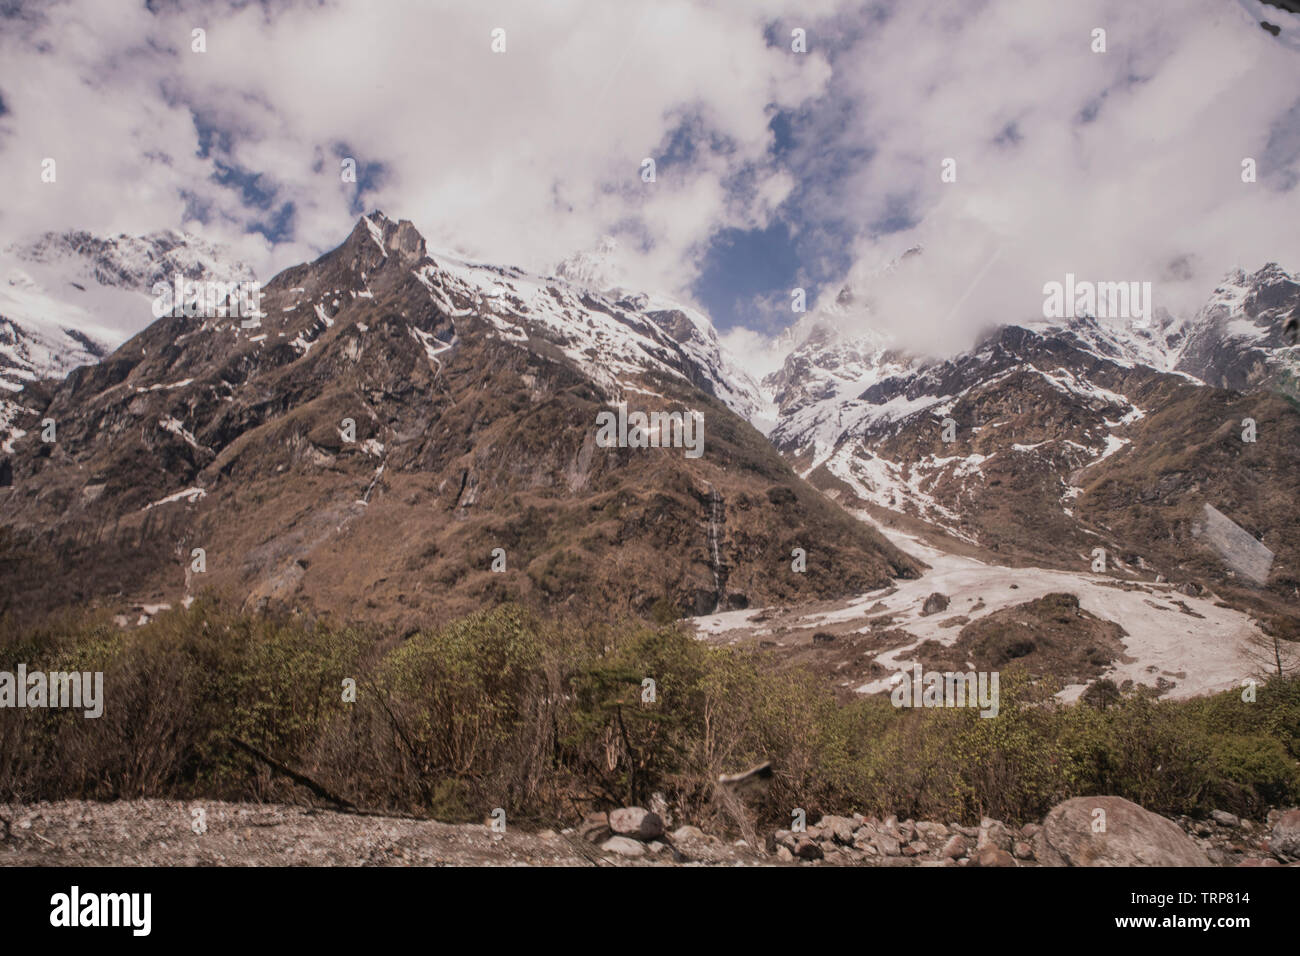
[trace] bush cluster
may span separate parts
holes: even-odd
[[[404,639],[294,618],[240,614],[202,600],[129,631],[84,615],[21,634],[0,622],[0,669],[104,671],[106,708],[98,720],[65,710],[0,709],[0,800],[110,799],[152,796],[265,800],[318,799],[282,771],[285,767],[358,807],[426,815],[449,821],[479,821],[501,806],[513,821],[569,822],[593,807],[646,804],[661,793],[678,820],[727,825],[714,785],[719,776],[771,760],[775,777],[749,809],[768,826],[786,823],[797,806],[810,814],[851,812],[969,823],[985,815],[1017,823],[1039,820],[1057,801],[1080,795],[1116,793],[1159,813],[1202,815],[1215,808],[1256,816],[1270,806],[1300,803],[1300,680],[1280,677],[1262,685],[1250,704],[1237,691],[1186,701],[1165,701],[1100,682],[1077,704],[1060,703],[1052,685],[1014,669],[1002,672],[999,717],[985,720],[973,709],[895,709],[885,695],[840,702],[825,684],[801,669],[776,669],[755,653],[706,646],[672,624],[574,625],[504,605]],[[355,682],[355,701],[344,700],[348,680]]]

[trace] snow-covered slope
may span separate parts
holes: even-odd
[[[71,325],[65,329],[56,324],[30,322],[19,324],[0,313],[0,390],[15,392],[21,389],[24,382],[53,377],[61,378],[75,367],[96,362],[110,351],[105,345]]]
[[[99,238],[84,232],[48,233],[31,242],[11,245],[0,252],[0,388],[15,390],[27,381],[48,377],[62,377],[74,367],[94,362],[153,321],[151,289],[156,282],[172,283],[177,275],[196,280],[245,281],[253,278],[251,271],[202,239],[174,230],[136,237]]]
[[[523,343],[532,337],[553,343],[581,372],[605,388],[612,398],[642,389],[637,379],[648,371],[683,378],[724,402],[731,409],[760,428],[770,427],[774,412],[759,386],[723,347],[710,320],[699,311],[666,298],[614,288],[599,289],[605,272],[598,255],[566,260],[551,277],[532,274],[518,268],[471,261],[453,252],[430,248],[427,261],[414,269],[415,277],[426,287],[433,302],[451,318],[472,314],[486,318],[499,337]],[[377,212],[364,219],[380,232],[393,224]]]
[[[1036,319],[1015,324],[1045,349],[1070,351],[1075,368],[1061,375],[1026,362],[1022,367],[1044,375],[1050,385],[1071,389],[1088,405],[1107,404],[1124,413],[1113,416],[1118,424],[1130,423],[1127,400],[1091,383],[1086,365],[1095,360],[1113,368],[1175,374],[1186,382],[1240,390],[1268,386],[1290,391],[1300,364],[1300,329],[1300,282],[1272,263],[1250,276],[1238,269],[1228,275],[1198,314],[1184,320],[1159,309],[1150,328],[1087,317],[1057,323]],[[808,471],[829,460],[847,437],[870,433],[924,411],[941,418],[956,400],[1009,374],[1006,363],[990,361],[996,332],[970,351],[943,361],[925,360],[899,352],[885,335],[869,327],[870,316],[852,309],[852,296],[846,288],[833,306],[809,315],[796,328],[798,336],[781,369],[762,381],[779,406],[778,423],[770,434],[774,442]],[[1120,438],[1109,438],[1097,450],[1112,452]]]
[[[617,240],[606,236],[594,250],[575,253],[555,266],[555,277],[564,281],[573,289],[584,291],[638,311],[668,333],[704,376],[696,382],[753,424],[766,435],[776,423],[777,410],[764,389],[738,362],[722,343],[710,319],[699,310],[664,296],[632,291],[619,286],[613,278],[616,272],[614,262],[618,249]]]
[[[832,647],[861,637],[869,650],[853,649],[855,659],[837,667],[837,684],[864,694],[887,692],[900,672],[909,673],[934,643],[948,647],[956,642],[964,625],[980,622],[1053,593],[1076,594],[1081,610],[1122,628],[1123,656],[1107,663],[1104,676],[1121,685],[1127,681],[1159,689],[1168,699],[1183,699],[1231,688],[1255,674],[1262,632],[1251,616],[1227,606],[1212,593],[1189,595],[1166,583],[1138,583],[1119,589],[1112,578],[1085,570],[1071,571],[1010,567],[938,550],[917,538],[880,525],[880,530],[906,551],[924,560],[930,567],[922,577],[852,599],[821,604],[813,608],[753,608],[701,616],[689,622],[701,637],[718,644],[749,644],[761,639],[779,648],[797,648],[810,631],[836,634]],[[927,615],[926,599],[936,591],[949,599],[947,609]],[[1068,682],[1059,695],[1064,700],[1076,699],[1087,685]],[[893,628],[891,641],[876,643],[885,628]],[[1283,647],[1282,652],[1294,660],[1298,653]]]
[[[965,360],[884,381],[880,391],[848,405],[841,434],[828,455],[810,460],[806,473],[824,464],[830,473],[847,484],[861,500],[916,516],[968,541],[978,540],[966,526],[973,495],[984,488],[991,468],[1031,474],[1043,466],[1061,476],[1055,507],[1065,517],[1073,517],[1072,502],[1081,490],[1075,483],[1086,470],[1122,450],[1131,440],[1124,433],[1146,414],[1131,398],[1094,381],[1081,371],[1050,363],[1044,339],[1030,338],[1024,352],[1012,351],[1004,337],[987,342]],[[932,439],[942,436],[947,421],[955,440],[931,451]]]

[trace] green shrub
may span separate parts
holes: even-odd
[[[896,709],[885,695],[839,701],[823,679],[800,669],[776,669],[760,654],[706,645],[675,624],[634,621],[590,627],[542,620],[508,604],[406,639],[283,616],[238,614],[203,600],[125,632],[100,615],[70,615],[25,633],[0,620],[0,670],[24,661],[31,668],[104,672],[105,715],[92,721],[65,710],[0,709],[0,800],[157,796],[300,800],[306,792],[280,771],[231,743],[240,740],[342,799],[376,809],[411,811],[451,820],[481,820],[499,806],[515,821],[571,819],[591,805],[643,804],[662,793],[678,817],[703,822],[720,813],[716,778],[770,760],[774,778],[747,811],[767,825],[787,825],[794,807],[815,814],[857,812],[973,822],[985,814],[1016,823],[1037,820],[1062,798],[1094,794],[1122,795],[1156,812],[1203,814],[1216,807],[1256,816],[1269,807],[1300,802],[1300,678],[1274,678],[1244,702],[1240,690],[1186,701],[1169,701],[1103,684],[1076,705],[1061,704],[1049,683],[1034,681],[1015,666],[1001,673],[999,715],[986,720],[974,708]],[[356,680],[356,702],[342,700],[342,682]],[[645,679],[654,680],[654,702],[642,700]]]
[[[1300,770],[1280,741],[1261,735],[1221,735],[1213,739],[1211,744],[1214,784],[1212,792],[1214,806],[1247,815],[1260,815],[1270,805],[1293,805],[1300,801]]]

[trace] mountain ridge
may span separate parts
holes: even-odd
[[[1151,330],[1131,330],[1091,318],[1003,325],[945,361],[904,354],[879,333],[848,334],[863,308],[851,290],[804,320],[783,368],[758,384],[740,377],[706,316],[663,298],[603,286],[594,267],[546,277],[429,248],[413,224],[374,212],[359,218],[341,245],[273,277],[263,288],[263,315],[253,320],[166,316],[62,382],[27,383],[22,413],[9,412],[0,477],[0,512],[11,536],[8,567],[23,568],[42,599],[15,603],[49,607],[67,576],[42,555],[46,547],[93,583],[83,597],[140,608],[187,599],[211,585],[249,604],[358,615],[405,627],[440,606],[450,613],[505,600],[693,616],[865,592],[925,568],[853,513],[906,528],[1001,565],[1086,570],[1100,548],[1116,585],[1161,581],[1221,597],[1281,634],[1296,631],[1296,454],[1300,441],[1283,379],[1294,352],[1286,327],[1300,302],[1300,285],[1278,267],[1231,275],[1192,321],[1158,313]],[[592,437],[598,411],[620,406],[627,412],[705,415],[708,453],[695,463],[679,449],[598,448]],[[1221,513],[1275,554],[1267,588],[1253,588],[1200,538],[1205,505]],[[198,542],[226,557],[199,574],[181,572]],[[59,442],[40,443],[37,425],[47,416],[59,422]],[[1255,421],[1262,441],[1242,442],[1235,423]],[[776,424],[766,436],[751,423],[775,413]],[[490,570],[499,547],[506,571]],[[808,571],[792,570],[802,548]]]
[[[428,249],[413,224],[372,215],[360,218],[343,243],[313,261],[284,270],[263,286],[260,318],[162,316],[97,364],[76,369],[63,381],[28,385],[0,496],[0,517],[10,535],[0,559],[22,584],[9,603],[15,609],[55,606],[66,593],[114,606],[171,604],[209,586],[249,604],[364,616],[398,626],[503,600],[687,613],[859,589],[920,572],[918,564],[799,480],[765,440],[727,404],[745,396],[716,379],[710,343],[691,316],[643,299],[618,298]],[[596,412],[621,402],[644,411],[700,410],[707,420],[704,456],[696,462],[677,449],[598,448],[594,440]],[[57,442],[40,442],[38,424],[47,417],[58,422]],[[791,571],[791,551],[807,549],[809,574]],[[185,572],[193,548],[205,549],[206,570]],[[490,570],[499,547],[506,570]]]

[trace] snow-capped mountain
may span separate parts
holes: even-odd
[[[1237,269],[1220,284],[1210,301],[1188,326],[1176,368],[1213,386],[1238,390],[1272,386],[1285,389],[1295,397],[1296,374],[1300,369],[1300,281],[1272,262],[1250,276]]]
[[[710,321],[697,310],[663,297],[629,292],[605,283],[613,239],[594,252],[570,257],[550,276],[532,275],[520,269],[470,261],[453,252],[436,250],[416,277],[449,315],[477,310],[491,317],[492,333],[511,340],[532,337],[550,341],[615,399],[627,388],[641,389],[633,380],[651,370],[686,380],[720,399],[745,419],[770,428],[773,418],[759,385],[725,352]],[[253,278],[250,271],[201,239],[175,232],[161,232],[149,236],[100,239],[85,233],[49,234],[30,244],[8,248],[0,263],[0,386],[12,392],[39,378],[61,378],[78,365],[92,364],[152,320],[150,291],[156,282],[171,282],[175,276],[236,282]],[[385,229],[397,227],[378,213],[362,220],[372,241],[380,242]],[[304,351],[325,327],[323,318],[290,337]],[[308,312],[330,308],[325,302],[302,306]],[[453,337],[430,348],[450,347]]]
[[[918,573],[919,565],[802,481],[745,419],[760,403],[757,386],[737,375],[704,316],[664,300],[606,291],[428,248],[414,225],[375,214],[361,218],[344,242],[315,261],[286,269],[263,286],[259,318],[164,315],[96,364],[24,389],[0,468],[0,564],[23,580],[0,599],[0,612],[57,606],[73,586],[98,600],[167,603],[210,586],[254,606],[271,602],[406,625],[504,600],[646,611],[655,606],[693,613],[853,592]],[[599,442],[597,417],[614,406],[666,416],[650,429],[665,440],[649,447]],[[698,411],[703,431],[699,455],[672,439],[671,415]],[[207,549],[206,578],[177,574],[176,556]],[[816,543],[808,574],[790,574],[789,555],[805,538]],[[57,422],[57,442],[41,441],[40,421]],[[490,567],[496,548],[506,556],[504,571]]]
[[[1202,310],[1185,320],[1158,308],[1150,327],[1142,328],[1128,322],[1087,317],[1052,322],[1036,318],[1013,324],[1038,336],[1061,343],[1082,354],[1127,369],[1142,368],[1179,375],[1187,381],[1240,391],[1267,386],[1296,395],[1294,384],[1300,365],[1300,283],[1275,264],[1269,264],[1250,276],[1237,269],[1225,277]],[[878,384],[942,367],[943,363],[911,356],[870,326],[870,314],[854,307],[855,294],[846,286],[831,306],[822,307],[791,328],[796,336],[781,369],[765,377],[762,384],[778,405],[780,420],[770,436],[782,450],[816,464],[828,457],[841,435],[877,419],[889,421],[929,405],[937,405],[954,397],[950,394],[923,395],[910,386],[906,403],[878,404],[863,397]],[[893,396],[900,391],[896,384],[884,390]]]
[[[559,347],[570,361],[615,397],[640,387],[634,380],[651,371],[684,379],[718,397],[744,418],[761,420],[766,404],[761,387],[725,351],[711,322],[699,311],[664,297],[632,292],[607,284],[608,255],[617,245],[610,238],[596,251],[569,257],[552,276],[533,275],[517,268],[471,261],[451,251],[434,250],[413,274],[451,318],[476,312],[490,317],[491,333],[508,340],[544,339]],[[0,385],[16,392],[24,382],[46,377],[61,378],[75,366],[94,363],[154,319],[150,310],[153,284],[181,277],[238,282],[254,277],[244,265],[226,259],[221,249],[193,236],[169,230],[142,237],[97,238],[86,233],[47,234],[36,241],[7,248],[0,261]],[[424,240],[377,212],[357,224],[382,253],[385,232],[398,234],[400,252],[425,257]],[[299,306],[318,318],[290,338],[303,353],[328,325],[328,312],[339,303],[322,301]],[[453,337],[429,346],[434,349],[450,348],[455,341]]]
[[[48,233],[32,241],[9,246],[0,253],[0,388],[15,392],[23,383],[43,378],[61,378],[77,366],[95,362],[152,321],[151,290],[156,282],[171,283],[177,275],[194,280],[248,281],[254,277],[246,266],[230,259],[222,249],[192,235],[172,230],[141,236],[96,237],[84,232]]]
[[[1089,317],[1058,321],[1030,320],[1014,326],[1086,357],[1125,369],[1141,369],[1174,374],[1188,382],[1241,391],[1267,386],[1291,394],[1300,358],[1300,282],[1272,263],[1252,275],[1236,270],[1228,275],[1198,314],[1185,321],[1159,309],[1150,328]],[[822,309],[808,319],[781,369],[762,381],[778,404],[780,420],[771,437],[782,450],[815,466],[826,459],[842,435],[954,400],[957,394],[946,369],[964,365],[978,369],[959,355],[945,362],[920,359],[897,350],[886,336],[863,325],[863,317],[851,311],[852,294],[846,289],[840,292],[835,308]],[[965,355],[986,360],[991,337]],[[937,390],[927,393],[918,383],[932,382]],[[1001,367],[989,367],[988,376],[1000,375]],[[962,389],[978,383],[976,379],[962,382]]]
[[[883,338],[837,327],[834,316],[821,314],[779,371],[763,381],[778,399],[782,417],[770,437],[799,471],[843,503],[912,518],[965,542],[1020,561],[1076,568],[1099,546],[1122,573],[1231,579],[1234,573],[1194,541],[1199,513],[1207,505],[1220,509],[1278,555],[1270,587],[1290,594],[1296,577],[1294,535],[1300,523],[1294,504],[1278,504],[1300,494],[1300,434],[1295,417],[1296,320],[1300,312],[1300,283],[1271,264],[1251,275],[1232,272],[1198,313],[1184,320],[1159,311],[1148,330],[1091,318],[1005,326],[985,336],[973,349],[945,360],[918,360],[893,350]],[[861,317],[850,316],[849,329],[862,328]]]
[[[723,346],[711,321],[700,311],[664,296],[626,290],[613,283],[613,257],[618,247],[615,238],[605,237],[595,250],[573,254],[557,265],[554,276],[540,281],[557,290],[566,289],[613,303],[615,307],[611,314],[616,320],[621,310],[639,313],[667,333],[689,360],[685,371],[692,382],[720,399],[766,434],[775,423],[776,411],[763,389]],[[590,342],[592,355],[599,355],[602,347]],[[648,355],[653,362],[659,362],[652,349]]]

